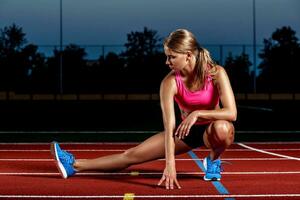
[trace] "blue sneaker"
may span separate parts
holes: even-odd
[[[215,159],[217,160],[212,161],[209,156],[203,160],[203,164],[205,169],[205,173],[204,180],[207,181],[220,181],[221,179],[221,160],[219,159]]]
[[[55,158],[57,167],[62,177],[66,179],[67,178],[75,174],[76,172],[73,166],[75,160],[74,156],[70,153],[66,152],[67,151],[62,150],[57,142],[52,142],[51,145],[51,152],[54,157]]]

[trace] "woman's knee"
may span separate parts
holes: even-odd
[[[210,134],[214,140],[215,140],[221,143],[231,144],[233,142],[234,136],[234,127],[232,123],[228,121],[222,120],[218,120],[214,122],[213,122],[210,128]]]
[[[152,136],[146,140],[142,143],[136,146],[125,151],[122,155],[125,160],[130,164],[136,164],[151,160],[160,158],[164,156],[164,137],[165,139],[163,132],[159,132],[159,133]]]
[[[135,149],[135,147],[128,149],[122,153],[122,154],[124,158],[128,163],[129,164],[133,164],[138,162],[139,158],[138,154]]]

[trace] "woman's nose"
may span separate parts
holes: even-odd
[[[169,59],[166,59],[166,65],[169,65],[170,64]]]

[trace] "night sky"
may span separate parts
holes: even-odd
[[[164,37],[170,32],[178,28],[186,28],[194,32],[201,44],[252,44],[253,40],[252,11],[252,0],[147,0],[63,0],[63,44],[73,43],[81,45],[86,44],[124,44],[126,41],[126,34],[132,31],[142,31],[144,26],[157,31],[159,36]],[[59,0],[0,0],[0,28],[10,25],[14,23],[22,27],[26,35],[27,41],[38,45],[51,44],[59,44]],[[300,0],[256,0],[256,16],[257,44],[262,44],[264,38],[269,38],[276,29],[285,26],[291,26],[297,33],[299,39],[300,25]]]

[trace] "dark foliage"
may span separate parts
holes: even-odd
[[[300,81],[299,77],[300,69],[300,46],[298,42],[298,38],[296,36],[296,32],[289,27],[283,27],[278,29],[273,33],[271,38],[264,40],[264,49],[259,55],[263,60],[259,66],[261,68],[262,72],[258,79],[259,91],[268,92],[300,92]]]

